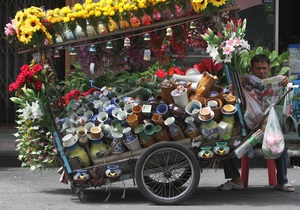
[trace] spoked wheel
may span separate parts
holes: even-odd
[[[76,192],[75,192],[81,203],[85,202],[83,201],[84,197],[84,195],[83,188],[81,187],[76,187]]]
[[[198,186],[200,178],[200,173],[198,161],[195,155],[186,147],[176,142],[161,142],[155,144],[146,150],[139,158],[136,165],[135,172],[137,187],[143,195],[146,198],[157,204],[170,204],[168,205],[179,204],[185,200],[195,191]]]

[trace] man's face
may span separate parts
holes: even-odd
[[[265,62],[259,62],[255,63],[253,64],[255,65],[251,66],[251,72],[257,77],[261,79],[265,79],[267,78],[270,71],[270,69],[269,65]]]

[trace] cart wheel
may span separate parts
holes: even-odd
[[[135,173],[137,186],[144,197],[157,204],[165,204],[172,205],[181,203],[185,200],[197,189],[200,178],[200,173],[198,160],[191,150],[176,142],[161,142],[155,144],[150,147],[141,155],[136,164]]]
[[[78,197],[81,203],[83,203],[84,193],[82,188],[80,187],[76,187],[76,194]]]
[[[70,187],[73,193],[76,194],[76,184],[74,182],[70,184]]]

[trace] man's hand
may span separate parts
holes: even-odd
[[[287,86],[288,82],[289,82],[287,77],[285,76],[283,76],[283,80],[278,84],[284,87]]]
[[[250,83],[249,82],[249,78],[248,80],[247,74],[246,74],[242,76],[241,79],[242,86],[245,88],[246,84]]]

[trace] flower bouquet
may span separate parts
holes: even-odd
[[[18,105],[17,133],[15,135],[17,138],[16,143],[17,141],[16,149],[19,153],[18,159],[22,162],[22,167],[31,167],[32,170],[37,169],[44,169],[50,167],[58,167],[58,154],[54,144],[52,134],[49,132],[52,131],[54,125],[49,112],[47,96],[44,84],[51,85],[52,81],[53,71],[47,66],[42,67],[40,64],[31,63],[30,65],[25,64],[21,67],[21,71],[15,82],[11,83],[8,90],[15,93],[15,97],[11,97],[11,100]]]
[[[227,65],[230,71],[235,71],[241,74],[243,69],[245,69],[243,64],[246,60],[245,57],[249,56],[250,46],[244,38],[246,34],[245,35],[246,27],[246,19],[243,20],[239,19],[235,24],[233,21],[227,22],[226,26],[223,26],[223,30],[215,32],[209,28],[208,28],[206,32],[202,37],[207,43],[207,47],[206,51],[212,58],[216,63],[223,63]]]
[[[18,40],[22,43],[26,45],[35,46],[39,46],[46,45],[52,41],[52,37],[48,29],[48,21],[46,20],[46,16],[44,11],[40,8],[32,6],[32,7],[25,9],[22,11],[18,11],[15,16],[13,23],[16,28],[16,32]]]
[[[227,72],[227,77],[232,79],[233,88],[237,91],[237,95],[241,100],[241,104],[245,105],[243,98],[242,88],[240,80],[240,75],[244,74],[248,63],[248,58],[250,49],[250,45],[248,43],[244,38],[246,29],[246,19],[242,20],[240,19],[236,22],[230,21],[229,20],[225,26],[220,22],[217,23],[220,24],[220,28],[224,27],[222,31],[217,31],[215,32],[209,28],[207,30],[205,34],[200,36],[206,41],[208,45],[206,51],[212,58],[216,63],[221,63],[225,64],[225,72]],[[230,81],[230,79],[227,80]]]

